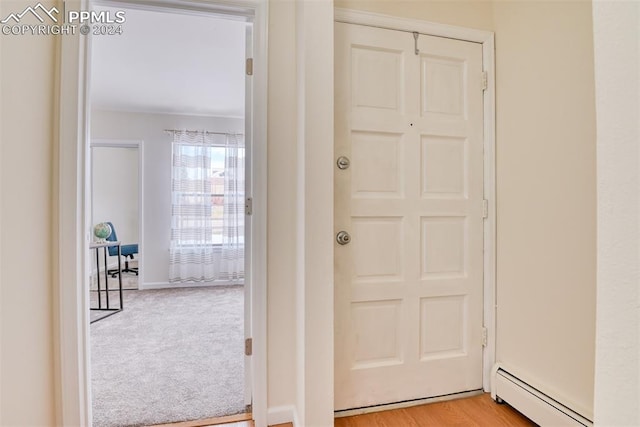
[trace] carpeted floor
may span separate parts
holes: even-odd
[[[124,311],[101,320],[91,325],[93,425],[97,427],[137,426],[200,419],[244,412],[243,286],[191,288],[165,290],[125,291]]]

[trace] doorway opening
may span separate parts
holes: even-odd
[[[89,299],[86,286],[90,281],[92,264],[95,260],[90,251],[93,233],[89,201],[90,197],[88,178],[90,173],[89,154],[91,111],[90,98],[91,43],[98,37],[109,35],[77,34],[61,37],[59,85],[59,144],[57,178],[58,197],[57,218],[58,254],[65,254],[57,258],[57,332],[59,339],[58,363],[60,382],[61,425],[92,425],[91,365]],[[251,374],[244,377],[252,381],[245,385],[245,403],[250,402],[256,426],[266,425],[267,409],[266,324],[266,268],[267,248],[266,233],[267,184],[267,52],[266,45],[267,11],[266,4],[259,0],[232,0],[219,4],[213,2],[199,3],[177,0],[170,0],[159,3],[131,1],[101,0],[100,4],[104,6],[153,9],[175,15],[186,14],[216,16],[239,19],[252,24],[253,33],[246,40],[251,42],[252,74],[245,82],[247,89],[244,93],[252,98],[245,101],[245,137],[251,148],[247,160],[246,195],[251,198],[252,215],[246,218],[245,226],[251,227],[251,240],[245,242],[245,254],[251,259],[250,268],[245,271],[245,315],[245,332],[252,356],[245,356],[245,371],[251,370]],[[82,7],[95,8],[97,1],[82,2]],[[167,52],[167,58],[174,57]]]
[[[91,224],[108,223],[112,233],[107,239],[121,242],[121,264],[118,270],[117,246],[108,247],[102,255],[108,255],[100,267],[99,259],[92,266],[89,288],[90,308],[90,324],[119,312],[122,308],[120,301],[120,283],[123,290],[138,290],[138,283],[144,283],[142,261],[140,257],[139,243],[132,242],[142,242],[142,230],[144,189],[142,185],[144,152],[143,141],[129,140],[97,140],[90,141],[89,163],[91,172],[89,176]],[[119,173],[113,173],[115,164]],[[93,249],[99,257],[101,251]],[[125,242],[129,242],[127,246],[123,246]],[[118,225],[117,231],[114,224]]]
[[[91,229],[108,222],[111,233],[103,253],[93,242],[89,262],[92,266],[87,288],[90,312],[90,366],[91,424],[99,427],[161,424],[223,417],[252,412],[252,375],[250,354],[245,351],[247,339],[251,339],[252,220],[245,206],[252,194],[252,83],[244,68],[253,48],[253,21],[244,15],[110,2],[94,6],[95,11],[111,16],[126,16],[126,20],[112,32],[92,35],[89,52],[87,130],[90,146],[86,182],[91,182],[86,205]],[[138,184],[130,178],[134,173],[127,167],[133,150],[124,143],[106,148],[101,141],[138,140],[134,151],[141,166],[137,172],[140,192],[131,191]],[[132,232],[129,216],[136,211],[139,233]],[[100,317],[106,301],[108,316]]]

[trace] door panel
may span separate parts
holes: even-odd
[[[483,223],[482,212],[483,184],[482,49],[480,44],[420,35],[418,42],[419,55],[414,54],[414,39],[410,33],[348,24],[335,23],[335,155],[350,157],[350,168],[335,171],[335,230],[348,230],[353,240],[335,250],[335,386],[337,410],[429,397],[482,388],[482,331]]]

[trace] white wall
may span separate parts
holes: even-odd
[[[53,183],[54,135],[55,36],[5,36],[0,37],[0,115],[2,122],[0,129],[0,367],[0,426],[55,426],[54,355],[53,268],[56,253],[53,249],[54,205]],[[31,1],[0,2],[0,16],[4,17],[13,12],[21,12]],[[51,7],[55,2],[43,1],[44,7]]]
[[[172,136],[164,132],[165,129],[182,129],[230,132],[244,132],[244,119],[233,118],[121,112],[94,110],[91,117],[91,138],[96,139],[111,139],[140,140],[144,141],[144,168],[143,233],[144,239],[140,247],[143,263],[145,284],[168,284],[169,263],[171,187],[171,146]]]
[[[596,1],[593,6],[596,86],[598,178],[598,252],[597,335],[595,397],[595,421],[597,426],[640,426],[640,163],[640,2],[614,2]]]
[[[407,18],[471,28],[486,30],[493,30],[492,2],[484,0],[423,0],[419,1],[411,0],[335,0],[335,7],[348,9],[359,10]]]
[[[268,111],[268,165],[277,165],[268,168],[268,274],[267,282],[268,304],[268,404],[270,408],[286,407],[290,408],[295,404],[296,396],[296,257],[298,250],[295,230],[297,195],[296,165],[297,157],[295,117],[297,113],[296,92],[296,71],[295,4],[290,1],[269,1],[269,57],[268,84],[269,88]]]
[[[595,156],[595,111],[591,3],[587,1],[496,1],[494,5],[494,22],[496,37],[497,145],[497,359],[525,380],[591,420],[593,415],[594,361],[595,355],[596,201]]]
[[[333,0],[298,2],[296,9],[297,91],[298,98],[297,113],[297,183],[298,208],[297,217],[298,248],[296,289],[297,295],[297,408],[300,426],[327,426],[333,424],[334,395],[333,376],[334,355],[333,296],[333,249],[335,245],[333,219],[333,176],[334,172],[333,145],[334,132],[333,127],[333,60]]]
[[[92,225],[108,221],[114,225],[118,239],[124,244],[139,243],[138,174],[139,170],[138,159],[138,149],[125,147],[91,147],[92,163]]]
[[[332,110],[333,106],[332,63],[333,7],[331,1],[322,1],[311,4],[291,1],[270,1],[269,48],[268,162],[268,236],[268,404],[270,408],[270,419],[283,421],[295,411],[300,425],[321,426],[331,424],[333,415],[333,348],[332,199],[333,149]]]

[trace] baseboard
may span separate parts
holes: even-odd
[[[295,406],[291,405],[282,405],[284,406],[279,406],[268,408],[267,413],[267,422],[268,426],[272,426],[280,424],[293,423],[293,426],[295,427],[299,426],[297,412]]]
[[[572,409],[550,396],[544,393],[517,377],[515,373],[497,365],[493,368],[492,394],[493,400],[504,401],[539,425],[544,426],[563,426],[592,427],[593,423]]]
[[[142,290],[165,289],[176,288],[184,288],[207,287],[221,286],[238,285],[243,285],[243,283],[227,282],[207,282],[199,283],[201,282],[180,283],[158,282],[147,282],[139,284],[139,289]]]

